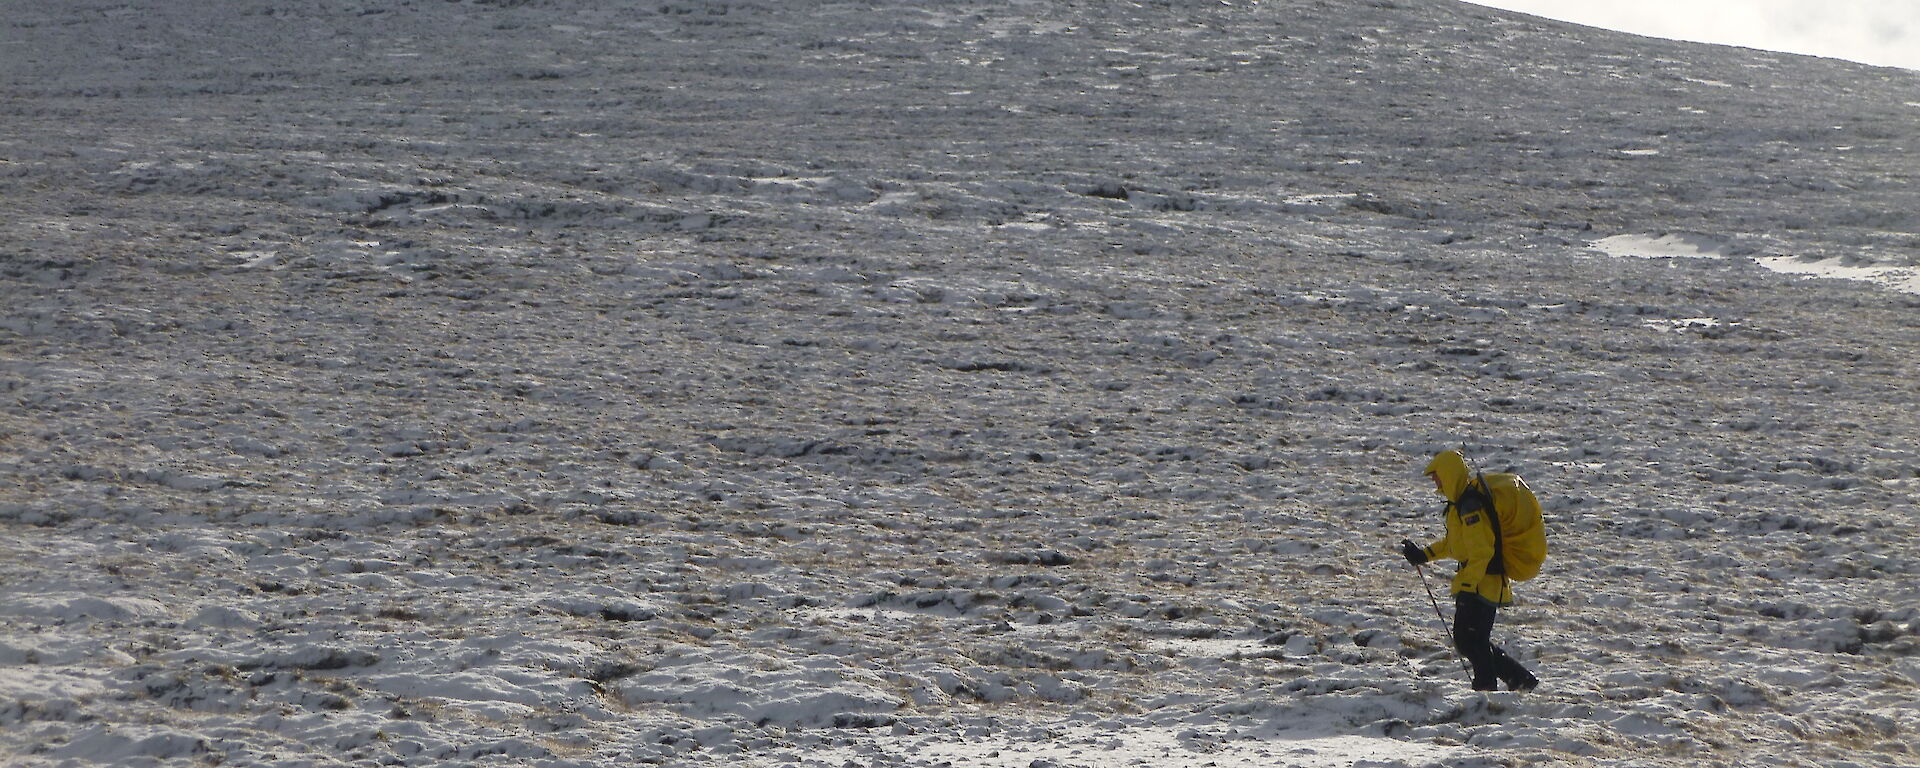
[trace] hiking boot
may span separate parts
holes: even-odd
[[[1510,691],[1529,691],[1539,687],[1539,681],[1536,677],[1529,673],[1523,673],[1523,676],[1510,679],[1506,682]]]

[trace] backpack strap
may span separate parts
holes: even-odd
[[[1499,575],[1505,580],[1506,572],[1504,557],[1504,538],[1500,525],[1499,513],[1494,504],[1492,492],[1485,480],[1484,473],[1477,473],[1476,478],[1485,506],[1484,511],[1492,529],[1494,545],[1494,555],[1487,568],[1487,573]]]

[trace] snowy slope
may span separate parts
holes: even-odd
[[[1918,297],[1869,283],[1776,273],[1849,266],[1880,277],[1920,265],[1920,73],[1618,35],[1439,0],[1188,2],[266,1],[7,3],[0,34],[0,761],[22,765],[1484,765],[1914,765],[1920,723]],[[1438,533],[1437,503],[1418,471],[1434,450],[1463,445],[1492,469],[1520,471],[1545,498],[1554,556],[1495,634],[1547,683],[1527,695],[1469,693],[1418,581],[1390,547]]]

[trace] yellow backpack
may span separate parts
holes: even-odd
[[[1536,496],[1519,476],[1509,473],[1479,474],[1477,491],[1483,488],[1491,497],[1492,505],[1497,513],[1488,517],[1493,522],[1495,537],[1495,557],[1488,569],[1489,574],[1501,574],[1512,581],[1528,581],[1538,575],[1547,553],[1546,535],[1541,507]]]

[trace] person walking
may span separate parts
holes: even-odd
[[[1473,691],[1498,690],[1499,682],[1516,691],[1535,689],[1540,680],[1490,640],[1499,609],[1513,603],[1512,581],[1532,578],[1545,554],[1545,539],[1537,500],[1522,480],[1513,474],[1475,475],[1460,452],[1450,450],[1438,454],[1424,470],[1446,501],[1444,537],[1423,548],[1406,539],[1401,544],[1401,553],[1416,569],[1433,560],[1452,559],[1460,562],[1451,584],[1456,610],[1452,633],[1455,646],[1471,665]]]

